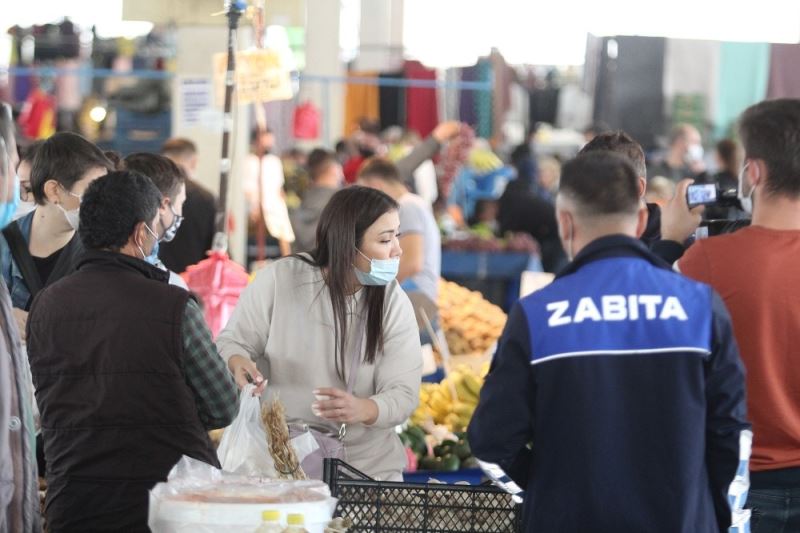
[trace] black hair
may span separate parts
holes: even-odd
[[[38,140],[28,145],[28,146],[21,150],[20,159],[20,163],[24,161],[32,164],[36,154],[44,143],[44,140]]]
[[[269,128],[264,129],[266,130],[260,130],[259,128],[255,128],[251,130],[250,135],[250,143],[253,144],[259,139],[259,135],[263,133],[264,134],[273,134],[272,130]]]
[[[403,182],[396,165],[388,159],[381,157],[372,157],[365,162],[361,167],[358,173],[358,178],[371,179],[378,179],[386,182],[401,183]]]
[[[348,298],[357,251],[362,245],[365,232],[381,216],[399,208],[397,202],[384,193],[367,187],[352,186],[335,193],[321,214],[317,229],[317,246],[311,253],[312,263],[321,269],[331,298],[336,338],[336,372],[344,379],[348,324]],[[367,333],[364,360],[368,364],[374,364],[378,350],[383,350],[384,340],[383,322],[386,288],[381,286],[364,286],[367,313],[366,324]]]
[[[82,198],[80,213],[79,235],[87,249],[119,251],[129,240],[137,225],[142,222],[149,224],[156,216],[161,200],[161,194],[150,179],[136,172],[126,171],[114,171],[94,181],[87,189]]]
[[[113,166],[115,170],[120,170],[123,168],[122,163],[123,158],[121,153],[117,151],[113,150],[105,150],[103,153]]]
[[[640,144],[624,131],[619,130],[598,134],[580,150],[579,155],[600,151],[617,153],[627,158],[634,168],[639,177],[646,177],[646,164],[644,152]]]
[[[46,140],[39,148],[33,160],[31,172],[31,188],[35,200],[39,205],[44,204],[46,198],[44,190],[45,183],[50,180],[55,180],[68,191],[90,171],[97,168],[102,168],[110,171],[114,170],[113,165],[98,147],[80,135],[68,132],[61,132],[55,134]]]
[[[320,148],[316,148],[308,155],[307,162],[310,177],[313,181],[317,179],[325,173],[332,164],[337,164],[338,162],[335,154],[327,150]]]
[[[740,137],[745,150],[746,159],[762,159],[767,167],[768,174],[765,184],[766,191],[771,194],[784,195],[793,198],[800,197],[800,99],[777,99],[762,102],[748,108],[741,116],[739,126]]]
[[[722,163],[722,170],[731,174],[736,175],[738,174],[740,162],[739,161],[739,151],[737,143],[731,139],[722,139],[717,144],[715,148]]]
[[[576,203],[581,214],[585,216],[598,216],[636,213],[640,207],[639,178],[635,170],[627,158],[614,152],[597,151],[581,155],[569,161],[563,166],[561,175],[559,193]]]
[[[162,195],[174,201],[186,179],[186,175],[184,170],[167,157],[160,155],[148,153],[134,153],[127,156],[122,162],[123,169],[139,173],[151,179]]]

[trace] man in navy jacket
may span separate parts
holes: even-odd
[[[572,262],[551,285],[521,300],[512,310],[469,430],[469,442],[488,474],[513,492],[524,486],[525,532],[614,532],[715,533],[747,522],[750,512],[740,510],[747,494],[747,464],[752,437],[746,417],[744,372],[732,332],[730,317],[717,294],[708,286],[679,276],[635,238],[646,224],[646,209],[640,205],[637,174],[627,160],[614,153],[593,153],[578,157],[564,166],[556,205],[560,237]]]

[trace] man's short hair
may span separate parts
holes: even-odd
[[[113,165],[98,147],[80,135],[68,132],[55,133],[39,147],[33,161],[31,171],[31,188],[36,202],[42,205],[45,201],[44,185],[48,180],[55,180],[68,191],[89,171],[96,168],[102,168],[110,171],[114,170]]]
[[[746,157],[750,159],[760,159],[764,161],[768,171],[765,187],[768,193],[787,196],[793,198],[800,197],[800,99],[777,99],[762,102],[748,108],[740,117],[739,130]]]
[[[197,147],[195,143],[189,139],[180,137],[175,137],[167,140],[161,147],[161,154],[165,156],[179,157],[180,158],[193,156],[197,154]]]
[[[616,153],[605,151],[598,151],[580,155],[566,163],[562,169],[559,192],[559,196],[567,198],[575,204],[579,216],[589,217],[625,214],[629,215],[637,213],[640,207],[639,184],[639,177],[627,158]]]
[[[336,156],[333,152],[320,148],[316,148],[308,155],[307,164],[310,177],[314,182],[327,172],[330,166],[338,163]]]
[[[644,152],[640,144],[624,131],[619,130],[599,134],[582,148],[579,155],[600,151],[617,153],[627,158],[637,173],[641,177],[646,177],[646,162]]]
[[[674,144],[679,140],[685,139],[690,131],[696,129],[695,127],[690,124],[684,123],[679,123],[672,127],[670,132],[669,139],[670,146]]]
[[[394,163],[387,159],[382,157],[372,157],[365,162],[358,172],[358,179],[377,179],[385,182],[396,183],[402,183],[398,168]]]
[[[127,156],[122,162],[122,168],[134,172],[141,174],[151,179],[163,196],[168,198],[173,202],[177,196],[181,187],[186,182],[186,175],[183,169],[167,157],[155,154],[147,153],[135,153]]]
[[[117,251],[125,246],[138,223],[143,222],[150,224],[157,214],[161,199],[161,194],[150,179],[136,172],[126,171],[114,171],[94,181],[85,192],[81,203],[79,233],[84,244],[88,249]]]

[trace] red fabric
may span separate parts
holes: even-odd
[[[31,139],[45,139],[55,133],[55,112],[56,108],[54,99],[37,87],[29,95],[24,105],[19,118],[19,123],[23,133],[27,137]]]
[[[406,91],[406,126],[408,130],[416,131],[423,138],[429,135],[439,123],[436,88],[419,88],[409,87]],[[425,67],[417,61],[407,61],[404,68],[406,80],[436,80],[436,72]]]
[[[249,277],[245,269],[228,258],[227,254],[223,252],[211,252],[208,259],[202,261],[196,265],[190,266],[182,276],[192,292],[196,294],[202,301],[205,319],[215,339],[224,327],[232,314],[242,292],[249,282]]]
[[[362,156],[355,156],[347,161],[343,167],[343,172],[346,184],[352,184],[356,182],[358,173],[361,167],[365,160]]]
[[[306,102],[296,107],[294,112],[293,129],[293,134],[296,139],[312,140],[319,138],[320,118],[320,114],[318,109],[310,102]]]

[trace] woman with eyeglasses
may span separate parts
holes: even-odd
[[[11,296],[14,315],[24,341],[28,310],[35,295],[42,288],[73,272],[84,249],[77,232],[81,199],[83,193],[92,181],[112,170],[112,166],[99,148],[81,136],[71,133],[57,133],[40,145],[32,162],[30,173],[30,192],[36,205],[34,210],[5,228],[0,236],[0,269]]]

